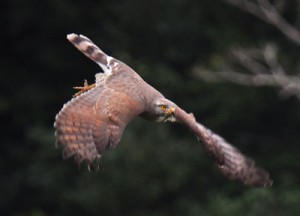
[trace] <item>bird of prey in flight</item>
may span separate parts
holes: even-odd
[[[242,182],[246,185],[255,186],[272,186],[272,181],[268,173],[263,169],[256,166],[253,160],[245,156],[236,148],[231,145],[224,139],[196,121],[193,115],[187,113],[173,102],[167,99],[158,91],[147,83],[132,69],[124,63],[106,54],[99,48],[88,38],[82,35],[70,34],[66,37],[76,48],[96,63],[102,68],[103,72],[96,74],[96,83],[89,86],[86,82],[83,87],[76,87],[80,90],[73,99],[66,103],[56,117],[54,125],[56,129],[56,145],[63,147],[63,157],[68,158],[74,155],[75,161],[79,164],[85,160],[89,166],[95,161],[99,160],[104,152],[106,148],[115,148],[120,141],[125,128],[130,121],[137,116],[139,116],[147,120],[161,122],[178,122],[187,127],[198,139],[215,162],[220,171],[232,180],[238,180]]]

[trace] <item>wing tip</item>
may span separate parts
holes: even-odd
[[[249,182],[245,181],[243,182],[245,185],[257,187],[271,187],[273,185],[273,181],[270,177],[268,173],[265,173],[267,174],[260,179],[255,180],[257,181],[251,181]]]
[[[273,180],[272,179],[268,177],[268,178],[264,185],[262,186],[265,187],[269,187],[273,186]]]
[[[256,179],[255,177],[253,181],[251,185],[250,183],[250,186],[265,187],[271,187],[273,185],[273,181],[270,176],[268,172],[261,168],[255,168],[255,173]]]

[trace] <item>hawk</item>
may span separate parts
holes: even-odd
[[[234,147],[222,138],[195,120],[193,114],[188,114],[174,103],[166,98],[158,91],[147,83],[132,69],[124,63],[106,54],[99,48],[88,38],[82,35],[70,34],[66,37],[75,47],[101,67],[104,72],[96,74],[96,83],[88,86],[86,82],[83,87],[76,87],[80,90],[72,100],[65,104],[61,110],[56,116],[54,126],[56,130],[56,146],[63,147],[63,158],[68,158],[74,156],[76,162],[80,164],[85,160],[89,166],[95,161],[99,160],[107,148],[115,148],[120,141],[124,130],[128,123],[134,118],[139,116],[147,120],[161,122],[178,122],[189,128],[203,145],[222,173],[232,180],[238,180],[249,186],[272,186],[272,181],[268,173],[263,169],[256,166],[253,160],[243,155],[238,149]]]

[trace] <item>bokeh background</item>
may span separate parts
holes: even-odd
[[[231,47],[262,47],[267,43],[276,44],[278,59],[287,74],[295,76],[300,72],[299,57],[300,46],[285,35],[273,25],[224,1],[212,0],[122,0],[100,1],[52,0],[11,0],[1,2],[0,24],[1,28],[0,101],[1,134],[0,143],[0,214],[18,216],[77,215],[172,216],[217,215],[300,215],[300,129],[300,99],[295,95],[281,96],[281,87],[273,86],[258,87],[251,85],[245,86],[230,82],[209,82],[200,76],[201,72],[216,73],[231,61]],[[101,69],[75,49],[66,39],[66,34],[73,32],[83,34],[89,37],[107,53],[125,62],[132,67],[149,83],[188,112],[193,112],[199,121],[224,137],[268,170],[274,180],[272,188],[250,188],[228,180],[220,174],[193,135],[179,124],[159,124],[136,119],[128,126],[117,149],[107,151],[102,160],[100,171],[91,173],[84,167],[78,168],[72,159],[62,161],[61,150],[54,147],[55,142],[53,124],[56,114],[75,92],[71,87],[83,84],[83,79],[94,82],[94,74]],[[297,28],[300,7],[298,0],[287,0],[278,7],[283,18]],[[239,63],[230,65],[242,73],[249,74]],[[270,1],[275,5],[280,1]],[[263,66],[267,63],[258,60]]]

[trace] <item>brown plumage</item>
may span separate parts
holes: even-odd
[[[170,121],[177,121],[188,127],[196,136],[215,161],[221,172],[231,179],[241,180],[244,184],[254,186],[270,186],[272,183],[268,173],[264,170],[255,166],[254,161],[248,158],[222,138],[211,131],[196,121],[192,114],[188,114],[147,83],[133,70],[125,64],[118,60],[107,55],[100,49],[89,39],[81,35],[71,34],[66,37],[71,43],[88,57],[99,65],[103,69],[104,73],[96,74],[96,84],[81,88],[80,94],[64,105],[61,111],[57,114],[54,126],[56,129],[57,146],[63,146],[63,157],[66,158],[73,156],[78,164],[85,160],[89,165],[95,160],[100,158],[106,148],[110,147],[114,148],[119,142],[126,126],[134,117],[139,116],[148,120],[161,122]]]

